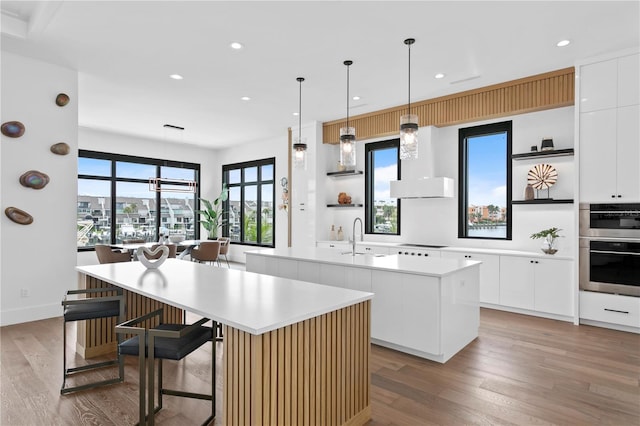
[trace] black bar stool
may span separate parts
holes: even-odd
[[[119,354],[138,356],[140,390],[139,397],[139,425],[154,425],[154,416],[162,407],[162,396],[167,395],[207,400],[211,401],[211,415],[204,421],[203,425],[211,424],[215,417],[215,385],[216,363],[216,346],[213,331],[217,324],[213,320],[213,328],[202,325],[210,320],[204,318],[191,325],[179,324],[160,324],[153,328],[144,328],[155,318],[161,322],[163,310],[159,309],[150,313],[116,326],[116,333],[123,334],[135,334],[133,337],[119,344]],[[182,359],[209,341],[212,341],[211,394],[203,394],[163,388],[162,365],[163,359],[178,360]],[[155,359],[158,359],[158,406],[154,407],[154,402],[155,373],[154,369]],[[146,404],[144,399],[149,389]],[[135,326],[146,322],[143,327]]]
[[[67,368],[66,351],[66,331],[68,322],[88,320],[101,318],[118,317],[118,322],[125,320],[125,306],[122,288],[110,287],[106,288],[68,290],[62,302],[63,310],[63,381],[60,392],[63,395],[68,393],[116,383],[124,382],[124,362],[123,357],[118,355],[116,359],[71,368]],[[119,372],[118,377],[77,386],[66,387],[66,379],[77,373],[110,366],[118,364]],[[67,297],[84,294],[90,296],[99,293],[115,293],[115,296],[108,296],[90,297],[78,299],[71,299]],[[117,342],[120,343],[120,335]]]

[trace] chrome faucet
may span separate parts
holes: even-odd
[[[361,219],[362,218],[356,217],[354,220],[353,224],[352,237],[352,256],[355,256],[356,252],[356,237],[355,239],[356,222],[359,221],[360,223],[360,241],[363,241],[363,223]]]

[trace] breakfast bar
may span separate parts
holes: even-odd
[[[153,303],[160,303],[206,317],[223,324],[223,424],[257,425],[262,424],[340,424],[358,425],[366,423],[371,417],[369,392],[370,312],[372,293],[309,283],[290,279],[181,261],[168,258],[158,269],[147,269],[139,262],[130,262],[76,267],[87,287],[97,288],[115,285],[146,300],[135,309],[152,308]],[[97,334],[112,332],[99,328],[92,329]],[[128,309],[127,318],[133,318]]]

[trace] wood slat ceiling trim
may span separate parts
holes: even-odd
[[[459,93],[413,103],[411,112],[419,116],[419,127],[432,125],[440,127],[513,115],[574,105],[575,69],[571,67]],[[405,105],[356,116],[350,118],[350,125],[355,127],[358,140],[363,140],[392,135],[399,133],[400,116],[407,112]],[[339,144],[339,129],[345,124],[345,118],[323,123],[323,143],[332,144]]]

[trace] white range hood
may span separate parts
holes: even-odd
[[[390,194],[391,198],[452,198],[454,195],[454,180],[447,177],[425,177],[416,179],[406,179],[390,182]]]

